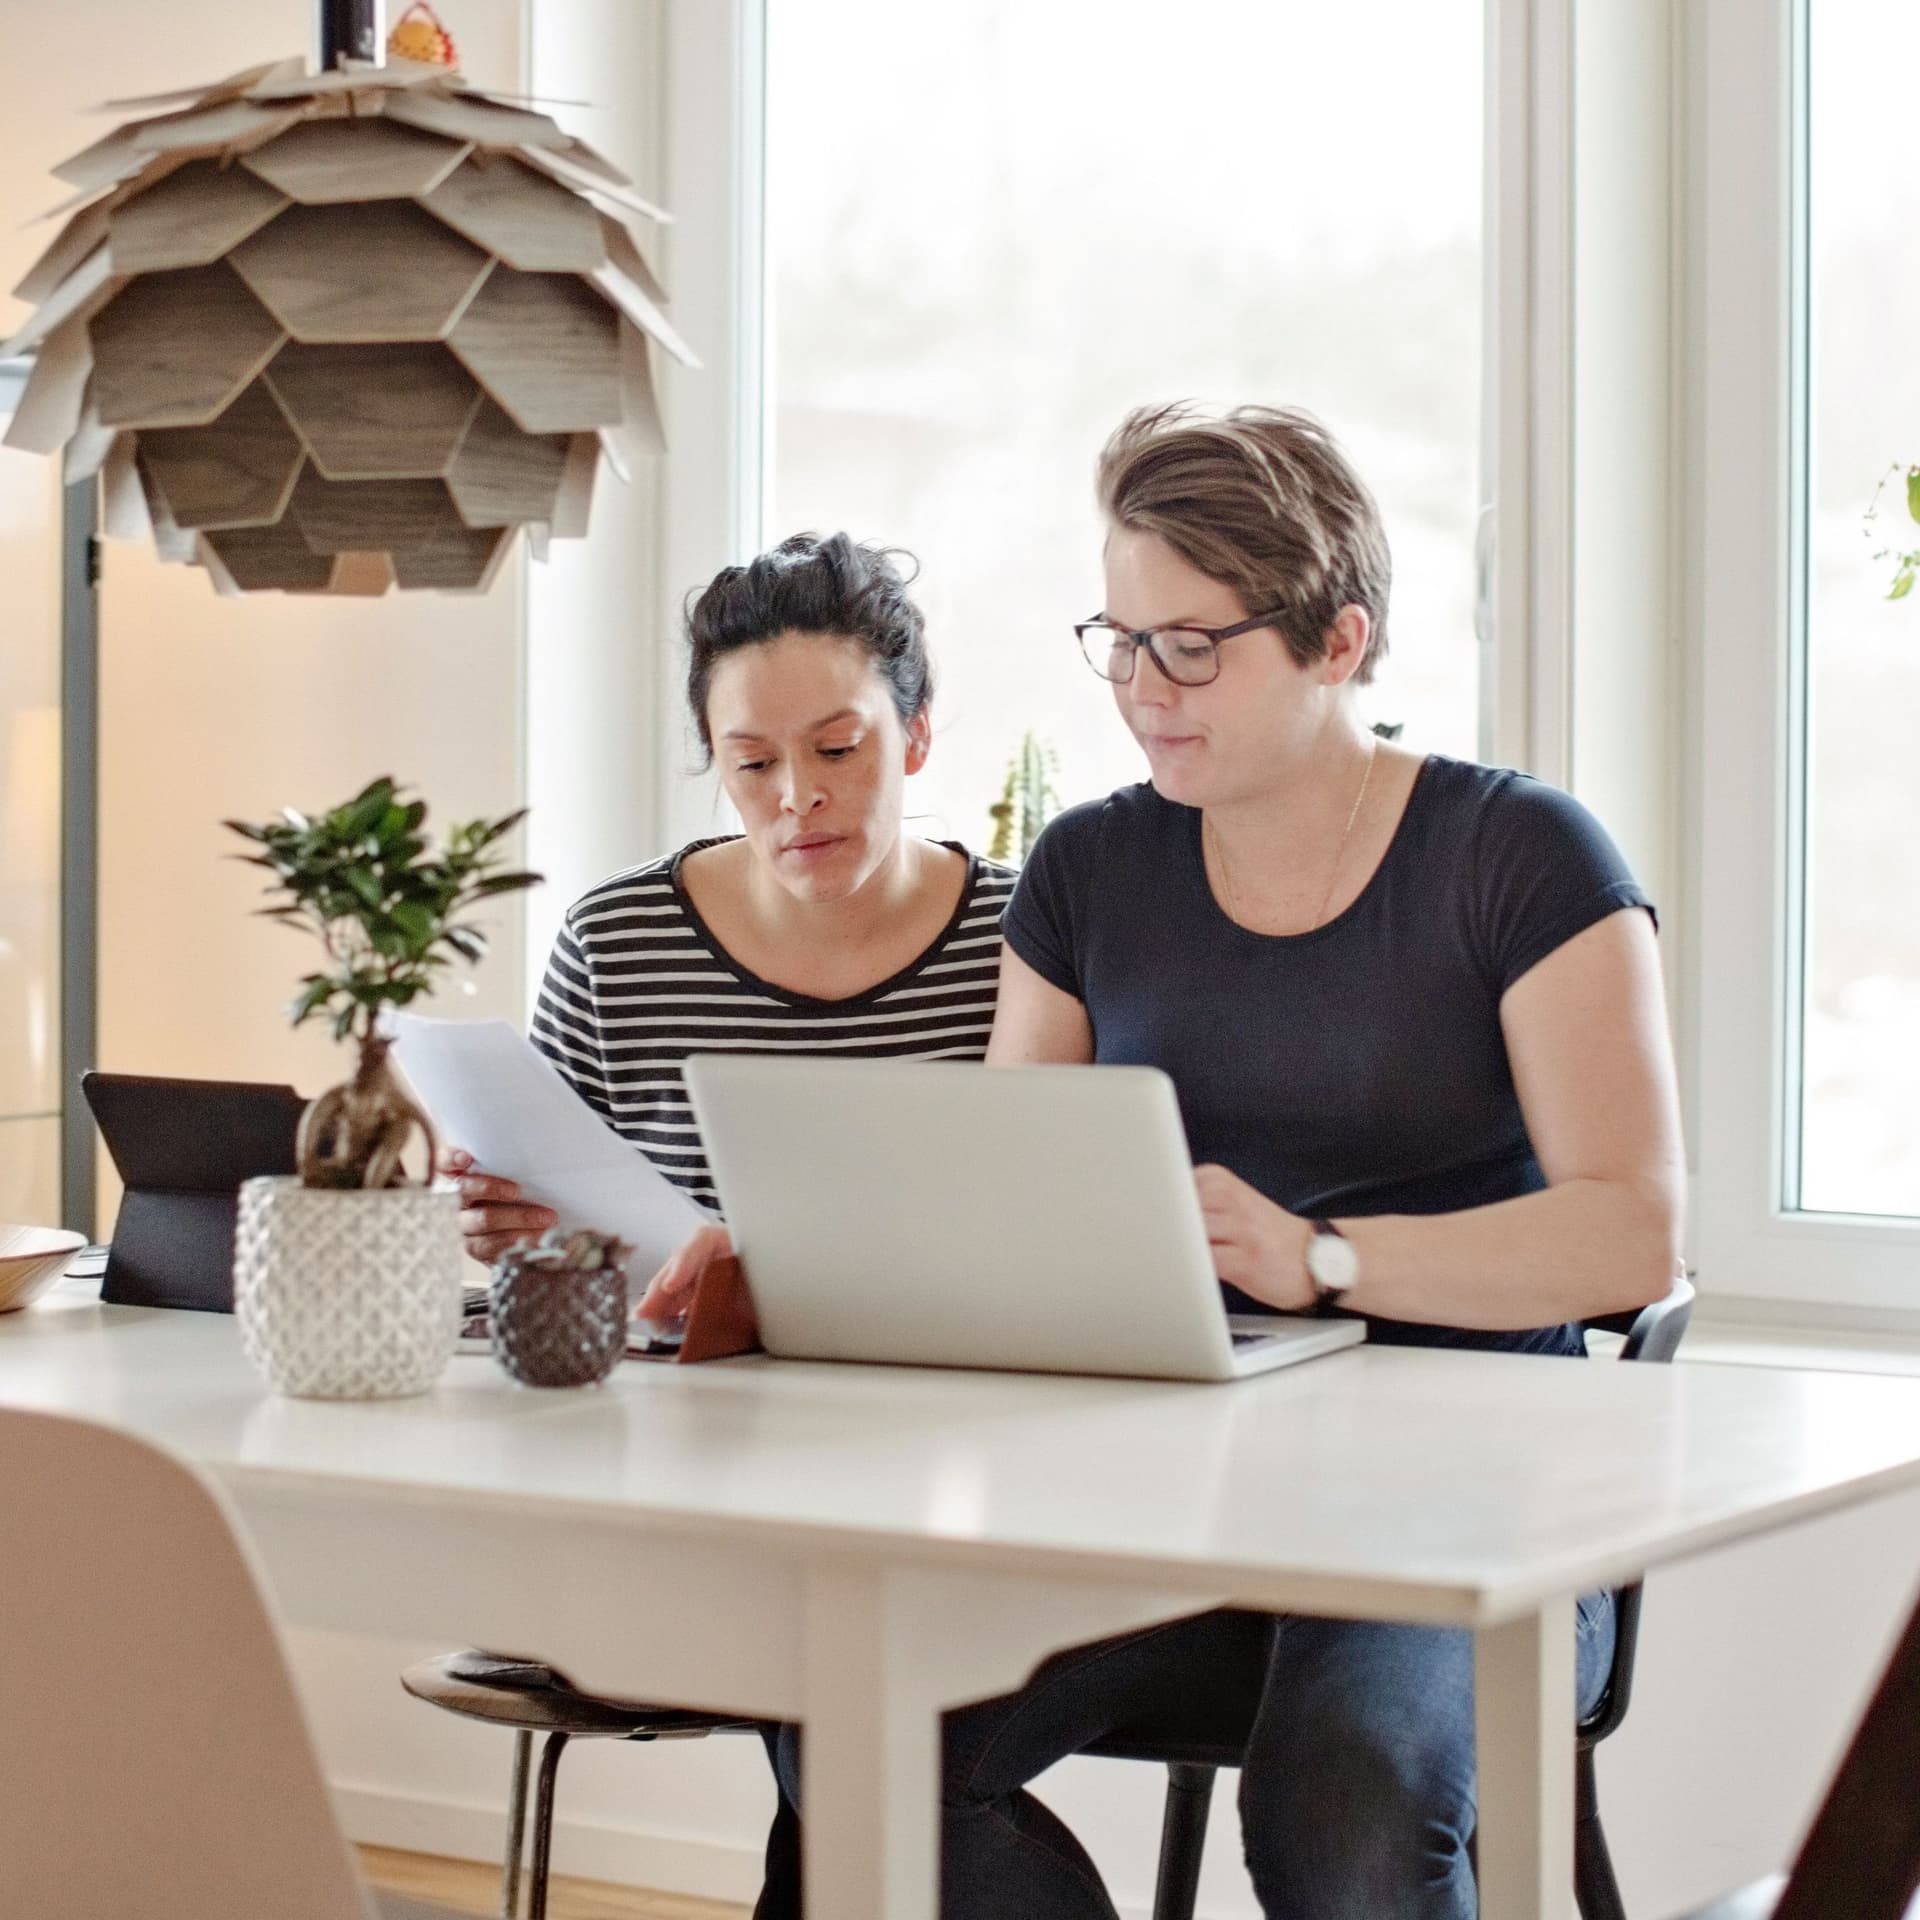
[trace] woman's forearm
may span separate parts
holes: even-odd
[[[1542,1191],[1483,1207],[1437,1216],[1388,1215],[1337,1221],[1358,1255],[1359,1277],[1349,1297],[1354,1310],[1383,1318],[1488,1330],[1531,1328],[1633,1309],[1665,1294],[1679,1265],[1680,1197],[1673,1182],[1571,1179]]]

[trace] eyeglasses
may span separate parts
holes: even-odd
[[[1095,673],[1109,682],[1124,684],[1133,678],[1139,653],[1145,648],[1165,678],[1182,686],[1201,686],[1216,680],[1220,673],[1219,643],[1274,623],[1280,610],[1275,609],[1222,628],[1176,626],[1132,631],[1100,618],[1077,624],[1074,629],[1085,658]]]

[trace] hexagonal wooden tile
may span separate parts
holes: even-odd
[[[549,116],[518,108],[482,95],[466,94],[450,96],[428,90],[388,95],[382,103],[387,117],[455,140],[500,148],[569,146],[570,139]]]
[[[303,204],[329,204],[426,195],[456,168],[468,150],[466,145],[382,118],[354,118],[304,122],[247,155],[241,165],[282,193]]]
[[[109,228],[109,207],[105,201],[93,201],[75,212],[13,290],[14,298],[34,305],[42,301],[106,239]]]
[[[90,320],[121,290],[124,282],[112,272],[109,248],[99,245],[68,274],[12,337],[0,346],[0,359],[10,358],[40,343],[74,318]]]
[[[331,556],[314,552],[289,517],[270,527],[216,531],[201,536],[215,551],[236,585],[244,590],[326,591],[334,570]]]
[[[133,145],[141,154],[158,154],[201,149],[216,149],[258,139],[267,139],[297,122],[300,113],[274,104],[260,105],[236,99],[138,122],[132,126]]]
[[[599,436],[593,432],[569,436],[568,452],[550,526],[552,536],[560,538],[582,538],[588,533],[592,500],[602,456]]]
[[[394,586],[394,573],[391,556],[384,552],[345,552],[335,556],[328,591],[337,595],[363,597],[378,597]]]
[[[392,555],[396,583],[401,589],[473,592],[484,590],[508,552],[517,530],[513,528],[461,530],[406,548],[394,548]]]
[[[110,250],[116,272],[131,274],[181,269],[217,261],[289,204],[287,197],[239,167],[223,167],[211,159],[189,162],[114,210],[109,216]]]
[[[384,201],[368,204],[291,207],[229,256],[234,267],[297,340],[310,343],[361,343],[434,340],[447,335],[492,267],[492,258],[409,201]]]
[[[492,400],[483,399],[446,480],[460,517],[471,527],[488,527],[551,520],[570,448],[570,436],[525,434]]]
[[[54,168],[55,175],[88,193],[133,175],[157,156],[198,152],[216,153],[227,146],[268,138],[298,122],[299,111],[230,99],[125,123]]]
[[[305,442],[322,476],[335,480],[435,477],[446,473],[484,396],[471,375],[444,345],[308,346],[290,342],[273,360],[264,376]]]
[[[90,423],[90,441],[97,446],[111,441],[113,431],[98,420],[97,411],[86,406],[87,387],[93,365],[85,320],[76,315],[42,341],[26,386],[0,443],[25,451],[51,455],[64,446],[80,430],[84,412]]]
[[[325,480],[310,467],[300,476],[286,514],[311,549],[330,555],[353,551],[387,550],[397,554],[401,549],[465,532],[445,484],[438,480],[398,480],[338,483]]]
[[[572,274],[526,274],[498,265],[461,317],[448,342],[489,392],[525,431],[542,433],[569,432],[613,424],[621,419],[619,320],[612,307]]]
[[[95,359],[92,394],[104,425],[147,428],[202,425],[218,415],[271,357],[285,337],[281,327],[225,263],[142,276],[130,282],[88,323]]]
[[[608,260],[598,215],[588,203],[545,175],[506,155],[475,155],[453,171],[421,202],[429,211],[513,267],[525,271],[589,274]]]
[[[151,483],[165,499],[175,522],[188,531],[268,525],[281,518],[303,462],[303,446],[263,380],[257,378],[214,422],[200,428],[149,430],[140,435],[139,452]]]

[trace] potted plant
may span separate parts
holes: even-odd
[[[1892,559],[1894,566],[1894,573],[1886,598],[1895,600],[1908,597],[1920,576],[1920,548],[1902,548],[1895,546],[1879,549],[1874,556],[1876,560]],[[1904,465],[1904,496],[1909,519],[1920,524],[1920,465]],[[1902,463],[1895,462],[1882,477],[1867,511],[1866,526],[1869,536],[1873,533],[1881,496],[1889,481],[1903,473]]]
[[[987,809],[993,825],[987,856],[996,861],[1023,862],[1049,819],[1060,810],[1060,800],[1053,784],[1059,770],[1054,750],[1041,736],[1030,730],[1023,734],[1010,759],[999,800]]]
[[[308,1397],[374,1399],[422,1391],[438,1377],[459,1335],[462,1254],[456,1192],[435,1190],[436,1148],[430,1123],[392,1075],[380,1016],[432,992],[437,976],[455,961],[478,962],[487,947],[483,929],[462,917],[483,901],[534,885],[541,876],[505,869],[499,844],[525,814],[456,824],[436,849],[425,835],[426,803],[403,800],[391,778],[381,777],[344,805],[312,818],[289,809],[275,822],[224,822],[259,850],[243,857],[274,876],[269,891],[287,896],[261,913],[319,937],[328,965],[305,976],[289,1011],[293,1025],[328,1017],[335,1039],[357,1045],[355,1072],[308,1105],[298,1133],[296,1177],[262,1177],[243,1184],[236,1237],[235,1307],[248,1353],[281,1391]],[[416,1132],[425,1146],[419,1184],[410,1183],[403,1158]]]

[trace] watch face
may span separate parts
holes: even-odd
[[[1357,1279],[1358,1256],[1351,1242],[1336,1234],[1316,1234],[1310,1243],[1307,1254],[1307,1264],[1310,1275],[1320,1286],[1339,1291],[1350,1289]]]

